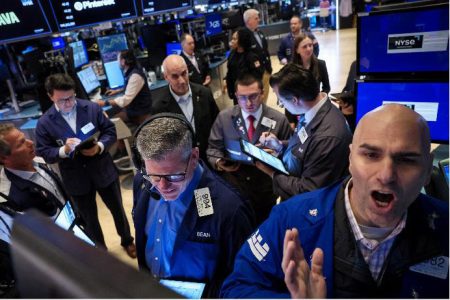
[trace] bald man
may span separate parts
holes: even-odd
[[[269,218],[249,239],[238,254],[233,272],[223,285],[222,296],[226,298],[277,298],[281,297],[304,298],[314,297],[349,298],[449,298],[448,263],[449,224],[448,219],[448,203],[420,194],[421,188],[429,181],[433,158],[430,152],[429,130],[426,121],[415,112],[401,105],[388,104],[369,113],[358,123],[350,149],[350,177],[340,183],[308,193],[298,195],[274,208]]]
[[[206,163],[206,151],[211,127],[219,112],[218,107],[209,88],[203,86],[189,81],[188,67],[184,59],[178,55],[169,55],[163,62],[164,78],[168,81],[169,85],[159,91],[158,96],[153,102],[152,114],[167,112],[183,114],[194,128],[196,135],[197,145],[200,151],[200,156]]]

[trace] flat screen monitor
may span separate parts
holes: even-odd
[[[137,17],[137,12],[135,2],[134,0],[102,0],[90,1],[68,0],[49,0],[52,11],[58,27],[59,31],[67,30],[96,24],[108,21],[114,21]]]
[[[175,43],[166,43],[166,52],[167,56],[174,54],[180,55],[179,54],[181,53],[182,49],[181,43],[177,43],[179,42]]]
[[[209,14],[205,15],[205,28],[206,32],[205,35],[207,36],[211,36],[219,34],[222,32],[222,19],[220,14],[211,13],[213,14]]]
[[[79,41],[75,42],[69,43],[69,45],[73,50],[73,54],[74,68],[78,68],[88,63],[89,61],[87,51],[85,45],[83,41]]]
[[[357,59],[359,63],[357,70],[359,75],[373,75],[396,76],[417,74],[448,77],[449,63],[449,7],[447,2],[443,4],[431,5],[423,7],[417,7],[402,9],[372,12],[359,15],[357,34]]]
[[[42,8],[40,0],[2,0],[0,7],[0,44],[5,43],[12,42],[24,39],[40,36],[51,33],[51,29],[47,18]]]
[[[227,3],[231,1],[227,0],[208,0],[208,5],[226,4]]]
[[[368,112],[384,104],[391,103],[398,103],[403,104],[413,109],[420,114],[427,120],[430,129],[431,141],[438,143],[448,143],[449,139],[449,85],[448,81],[444,82],[418,81],[401,81],[391,82],[366,80],[366,81],[356,81],[356,123]]]
[[[89,94],[101,86],[101,85],[92,67],[93,66],[90,66],[86,68],[77,72],[77,76],[79,79],[86,93]]]
[[[243,18],[242,13],[238,10],[229,10],[231,11],[227,11],[221,12],[222,20],[222,28],[225,30],[230,29],[234,29],[239,27],[244,26]]]
[[[186,10],[192,7],[192,0],[171,0],[167,1],[167,0],[163,1],[147,0],[141,0],[142,9],[143,15],[151,15],[163,13],[168,12],[172,12],[177,11]]]
[[[63,37],[56,37],[51,39],[53,51],[54,50],[64,49],[66,44]]]
[[[99,49],[102,59],[104,67],[105,73],[107,77],[109,87],[113,89],[124,86],[124,78],[119,63],[117,59],[120,51],[129,49],[128,48],[126,36],[123,32],[119,34],[98,37],[97,41]]]

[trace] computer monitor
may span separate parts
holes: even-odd
[[[137,17],[137,12],[136,5],[134,0],[126,0],[114,1],[106,0],[100,1],[58,0],[49,0],[50,6],[54,16],[59,31],[70,30],[109,21],[116,21],[130,18]]]
[[[54,50],[64,49],[66,45],[63,37],[55,37],[51,39],[53,51]]]
[[[205,31],[205,36],[211,36],[219,34],[222,32],[222,18],[220,14],[212,13],[210,14],[206,14],[205,17],[205,27],[206,33]]]
[[[17,280],[17,287],[22,298],[158,298],[180,298],[180,295],[160,285],[155,279],[145,272],[140,272],[134,268],[124,263],[103,249],[92,247],[81,241],[70,233],[52,223],[51,219],[34,210],[15,217],[11,237],[11,251],[13,266]]]
[[[93,66],[90,66],[77,72],[77,76],[81,83],[87,95],[91,93],[98,88],[102,86],[101,85],[92,67]]]
[[[0,44],[18,41],[24,39],[46,35],[51,33],[51,29],[47,18],[42,7],[40,0],[3,0],[0,6]]]
[[[357,39],[357,47],[358,75],[371,75],[390,76],[398,78],[403,75],[409,76],[416,75],[433,76],[437,78],[444,76],[448,79],[449,63],[449,7],[447,3],[393,10],[381,11],[360,14],[358,18]]]
[[[182,51],[182,48],[181,43],[177,42],[173,43],[166,43],[166,52],[167,56],[170,55],[175,54],[179,55]]]
[[[107,77],[109,87],[113,89],[121,87],[124,85],[124,78],[118,60],[118,54],[122,51],[128,49],[127,39],[125,33],[111,35],[98,37],[97,41],[99,49],[102,59],[104,67],[105,73]]]
[[[78,68],[88,63],[90,61],[89,60],[86,48],[84,43],[81,39],[80,41],[69,43],[69,45],[73,50],[73,56],[74,68]]]
[[[231,29],[235,29],[239,27],[244,26],[244,23],[242,13],[238,10],[229,10],[231,11],[227,11],[221,12],[222,20],[222,26],[223,30]]]
[[[177,0],[165,1],[145,0],[140,0],[142,8],[143,15],[152,15],[164,13],[169,12],[174,12],[188,9],[192,7],[192,0]]]
[[[428,123],[430,130],[430,134],[432,142],[448,144],[449,138],[449,85],[448,81],[436,82],[438,81],[397,81],[393,82],[369,80],[359,81],[356,82],[356,123],[368,112],[384,104],[391,103],[397,103],[402,104],[411,108],[423,116]]]

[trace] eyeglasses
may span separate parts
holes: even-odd
[[[75,100],[76,94],[75,94],[71,96],[69,96],[69,97],[57,100],[56,101],[59,106],[61,106],[67,103],[73,103]]]
[[[260,93],[256,93],[248,95],[239,95],[236,93],[237,100],[243,102],[247,102],[248,100],[252,102],[256,101],[259,97],[262,94]]]
[[[166,181],[173,183],[180,182],[181,182],[185,180],[190,162],[191,157],[190,156],[184,172],[176,174],[159,175],[155,174],[142,174],[143,178],[153,184],[155,183],[159,183],[163,177]],[[141,172],[144,173],[144,171]]]

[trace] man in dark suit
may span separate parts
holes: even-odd
[[[189,78],[190,82],[196,83],[201,85],[208,86],[211,81],[210,71],[208,62],[204,58],[204,56],[201,56],[194,52],[195,50],[195,42],[191,34],[185,33],[181,37],[181,41],[182,51],[180,55],[183,57],[187,65],[189,73]]]
[[[159,93],[159,98],[154,99],[152,110],[153,114],[164,112],[183,114],[191,124],[195,131],[197,139],[197,145],[200,150],[200,157],[206,162],[206,151],[211,127],[219,112],[217,105],[209,88],[193,83],[189,83],[188,71],[187,64],[181,56],[177,55],[169,55],[163,62],[164,77],[170,84]]]
[[[46,79],[45,86],[48,94],[54,105],[39,119],[36,130],[36,148],[38,155],[42,156],[47,163],[58,163],[64,184],[68,192],[72,196],[79,211],[86,223],[86,230],[96,240],[97,244],[106,246],[97,213],[96,198],[96,192],[98,191],[102,199],[111,212],[113,216],[117,231],[121,238],[121,243],[130,257],[136,258],[136,250],[122,203],[120,184],[117,173],[111,157],[107,150],[116,140],[116,131],[114,125],[103,113],[99,105],[89,101],[77,99],[74,92],[75,82],[66,74],[53,74]],[[99,132],[98,141],[86,149],[79,150],[75,148],[82,141],[96,133]]]
[[[267,101],[270,87],[269,82],[270,74],[272,73],[272,69],[270,55],[268,49],[268,44],[267,40],[265,36],[258,28],[260,20],[259,13],[256,9],[249,9],[244,12],[243,17],[245,25],[247,30],[251,32],[252,40],[252,44],[251,48],[254,53],[258,55],[259,61],[264,65],[265,71],[263,77],[263,83],[264,89],[263,102],[266,103]]]
[[[254,144],[258,143],[261,133],[269,130],[278,137],[286,140],[290,138],[292,132],[288,121],[284,115],[262,103],[262,96],[263,92],[262,81],[250,74],[245,74],[236,80],[236,97],[239,105],[221,111],[215,122],[211,131],[207,153],[210,165],[219,171],[223,171],[223,177],[231,183],[238,187],[243,195],[248,195],[256,214],[257,224],[262,223],[269,215],[272,208],[276,203],[277,196],[273,191],[271,178],[246,161],[248,157],[240,151],[240,138]]]

